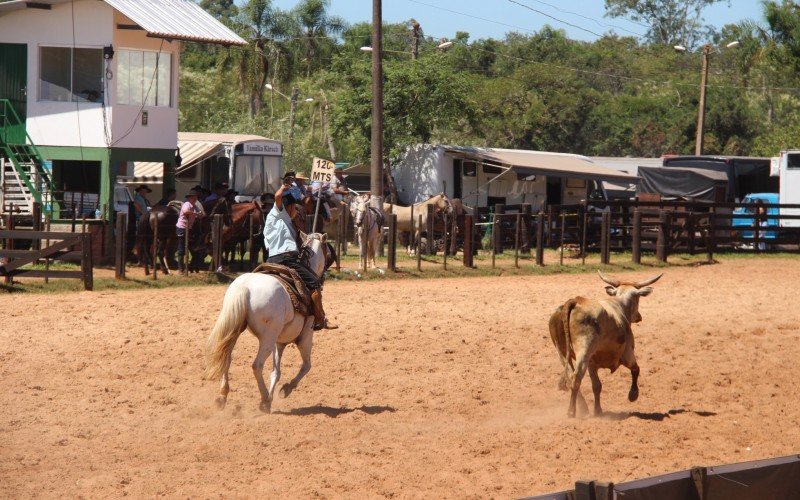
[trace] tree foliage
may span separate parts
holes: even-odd
[[[700,42],[699,37],[707,36],[709,29],[703,26],[702,9],[722,0],[605,0],[607,15],[613,17],[625,17],[635,22],[644,24],[648,26],[647,38],[652,43],[669,45],[682,44],[688,47],[694,47]]]
[[[468,33],[458,33],[449,52],[437,50],[438,41],[422,35],[418,59],[412,60],[412,20],[384,26],[384,141],[386,158],[393,159],[410,144],[428,142],[541,150],[604,156],[655,156],[693,153],[698,109],[701,58],[697,50],[679,54],[667,43],[608,34],[593,42],[576,41],[548,26],[533,34],[510,33],[502,39],[471,39]],[[200,48],[187,43],[182,61],[181,130],[243,132],[261,134],[284,142],[287,165],[304,170],[312,156],[325,156],[347,161],[366,162],[369,157],[371,118],[371,57],[359,49],[372,43],[369,23],[358,23],[339,31],[340,22],[327,15],[328,2],[303,2],[291,11],[280,11],[268,0],[248,0],[228,22],[250,43],[243,48]],[[723,48],[710,52],[704,151],[708,154],[775,155],[780,149],[799,147],[800,119],[800,12],[789,2],[766,1],[763,18],[726,26],[703,40]],[[730,39],[741,42],[736,49],[723,49]],[[290,98],[294,87],[298,90],[293,113]],[[265,94],[264,83],[270,83],[275,90]],[[692,24],[696,37],[703,30]],[[696,1],[674,5],[699,5]]]

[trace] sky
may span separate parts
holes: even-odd
[[[385,22],[402,22],[414,17],[420,23],[425,34],[434,38],[452,38],[458,30],[470,33],[470,41],[482,38],[503,38],[507,32],[514,31],[523,33],[537,31],[546,24],[566,31],[568,37],[579,40],[592,41],[612,29],[620,36],[644,35],[646,27],[618,18],[605,18],[604,0],[479,0],[383,0],[383,18]],[[731,0],[730,5],[723,2],[703,10],[705,22],[717,27],[747,19],[762,21],[760,2],[756,0]],[[332,0],[330,12],[343,18],[350,23],[371,21],[372,0]],[[297,0],[274,0],[274,6],[288,10],[297,4]],[[563,22],[547,17],[549,15]]]

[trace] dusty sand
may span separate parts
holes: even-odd
[[[561,301],[578,294],[599,298],[603,286],[595,275],[332,283],[326,289],[329,310],[343,328],[317,334],[311,372],[289,399],[276,399],[271,416],[262,414],[250,364],[257,347],[253,337],[245,333],[235,349],[229,407],[221,413],[212,408],[218,384],[201,380],[203,343],[220,307],[224,286],[167,290],[0,296],[3,324],[0,328],[0,485],[0,497],[104,497],[166,495],[172,497],[516,497],[568,488],[576,479],[594,478],[619,482],[700,465],[713,465],[789,454],[800,451],[800,405],[795,388],[800,372],[800,309],[797,305],[800,260],[739,259],[712,266],[668,269],[652,296],[642,299],[643,323],[635,327],[637,353],[642,370],[639,401],[627,402],[628,371],[603,372],[605,419],[567,420],[567,396],[555,388],[561,370],[546,328],[548,315]],[[291,347],[284,358],[284,381],[295,375],[300,355]],[[180,309],[183,320],[170,319]]]

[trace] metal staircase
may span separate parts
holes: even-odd
[[[21,133],[11,134],[12,127],[17,131],[24,130],[24,126],[9,100],[0,99],[0,157],[2,157],[2,169],[0,169],[0,192],[2,199],[0,206],[0,213],[14,213],[26,215],[32,214],[33,203],[37,202],[47,211],[53,211],[59,208],[52,196],[54,191],[52,179],[49,173],[44,167],[45,161],[26,131],[21,141]]]

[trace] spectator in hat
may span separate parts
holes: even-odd
[[[146,185],[141,185],[135,189],[134,204],[136,222],[138,223],[142,216],[150,211],[150,203],[146,196],[153,191]]]
[[[310,196],[310,192],[309,187],[305,184],[309,179],[305,173],[299,172],[295,177],[295,184],[297,188],[303,199]]]
[[[179,268],[182,273],[185,271],[184,264],[184,256],[186,253],[185,237],[186,231],[190,231],[190,241],[195,242],[201,231],[191,231],[197,218],[201,216],[201,212],[197,208],[199,192],[193,189],[186,194],[186,200],[182,205],[176,226],[176,234],[178,242],[177,252],[178,256]],[[197,256],[193,252],[191,265],[190,263],[189,269],[193,271],[198,270]]]

